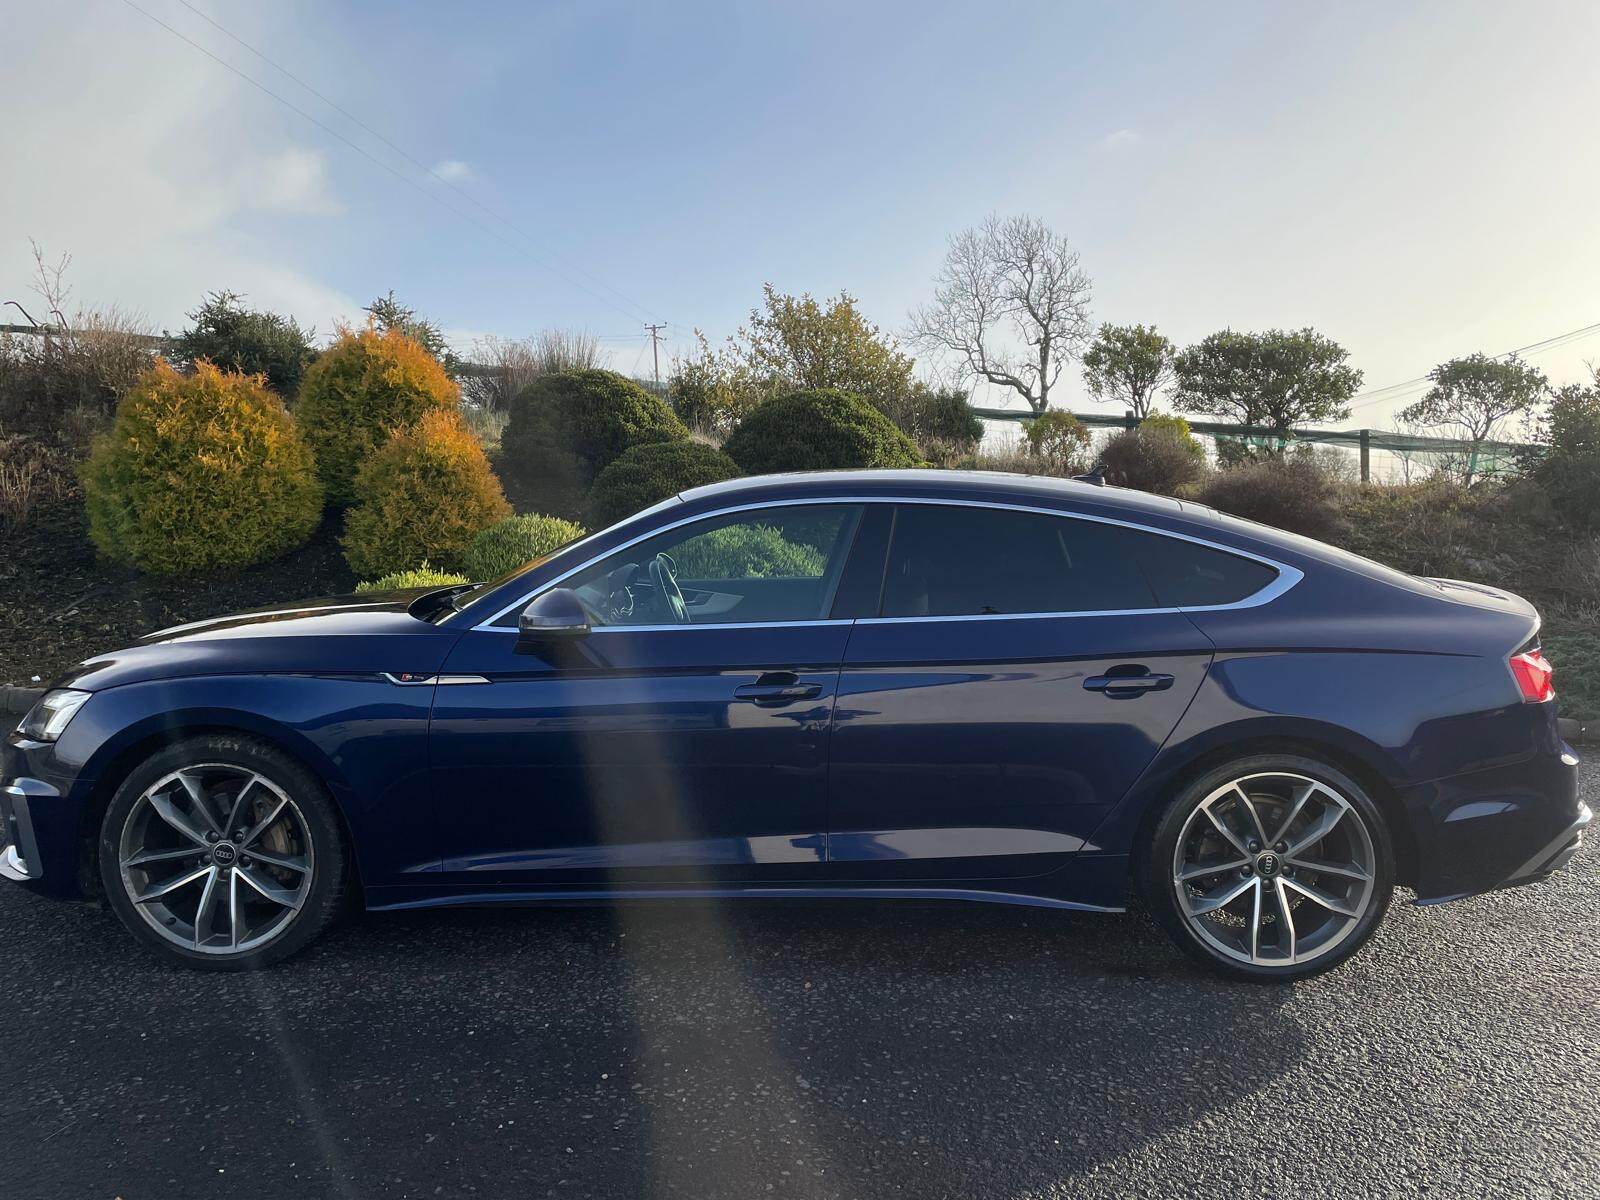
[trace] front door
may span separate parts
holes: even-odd
[[[830,875],[841,880],[986,880],[1042,874],[1089,850],[1091,833],[1154,757],[1198,690],[1211,660],[1212,645],[1183,614],[1157,599],[1156,586],[1193,589],[1192,571],[1215,573],[1222,552],[1108,522],[992,506],[903,503],[895,512],[878,616],[857,622],[844,658],[831,751]]]
[[[584,639],[547,645],[519,643],[511,611],[505,628],[473,629],[460,640],[442,671],[432,725],[433,771],[449,883],[472,881],[491,889],[568,884],[644,885],[722,881],[803,881],[816,875],[825,857],[827,736],[849,622],[826,620],[860,514],[858,505],[774,506],[690,521],[615,551],[556,582],[575,591],[590,615],[591,632]],[[478,676],[486,683],[448,682]]]

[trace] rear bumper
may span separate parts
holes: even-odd
[[[1558,753],[1538,755],[1524,761],[1431,782],[1408,789],[1401,797],[1416,855],[1409,882],[1416,890],[1418,904],[1436,903],[1540,880],[1567,862],[1580,847],[1582,832],[1591,820],[1591,811],[1577,797],[1577,757],[1564,744]]]

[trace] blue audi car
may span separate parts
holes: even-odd
[[[43,895],[106,904],[136,938],[173,961],[215,970],[261,966],[302,949],[350,902],[375,910],[462,904],[819,896],[982,901],[1102,913],[1139,899],[1186,952],[1226,973],[1260,979],[1298,978],[1334,967],[1372,935],[1398,883],[1428,904],[1543,878],[1573,855],[1590,812],[1576,799],[1575,758],[1561,740],[1536,611],[1519,597],[1476,584],[1412,577],[1338,550],[1185,502],[1085,483],[971,472],[827,472],[753,478],[688,491],[496,581],[455,588],[305,602],[176,627],[82,664],[57,681],[7,741],[3,761],[4,875]]]

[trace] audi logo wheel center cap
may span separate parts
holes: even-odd
[[[237,849],[231,842],[223,841],[215,844],[212,849],[212,857],[218,865],[227,866],[232,865],[237,857]]]
[[[1269,851],[1260,854],[1256,860],[1256,870],[1262,878],[1273,878],[1281,873],[1283,864],[1279,854]]]

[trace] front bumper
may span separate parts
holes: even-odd
[[[1582,833],[1592,818],[1591,810],[1577,799],[1577,757],[1563,744],[1559,752],[1415,786],[1401,794],[1415,856],[1408,882],[1416,889],[1418,904],[1436,903],[1540,880],[1569,861],[1581,844]]]

